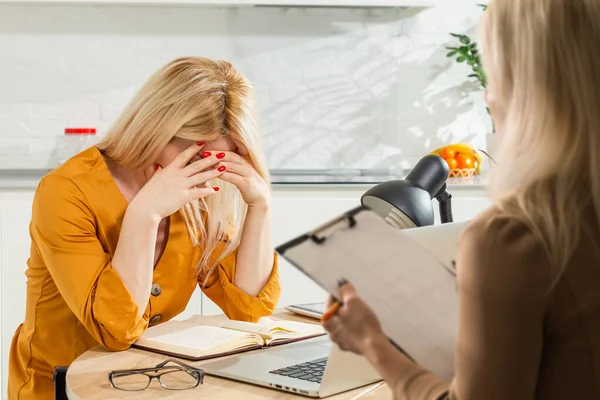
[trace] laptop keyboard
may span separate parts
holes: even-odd
[[[312,382],[320,383],[327,363],[327,357],[308,362],[294,365],[284,368],[272,371],[269,373],[307,381]]]

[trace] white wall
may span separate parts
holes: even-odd
[[[179,56],[194,55],[231,60],[254,84],[261,107],[266,149],[271,168],[382,167],[412,163],[428,150],[445,143],[467,141],[485,147],[485,133],[490,129],[478,86],[466,78],[469,72],[466,67],[447,60],[445,47],[453,42],[448,32],[472,32],[482,11],[469,0],[451,0],[448,5],[427,9],[230,8],[132,6],[0,5],[0,168],[36,168],[54,166],[53,152],[56,138],[66,126],[95,126],[103,132],[149,75],[165,63]]]

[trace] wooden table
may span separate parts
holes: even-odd
[[[272,389],[206,375],[203,384],[193,389],[177,391],[163,389],[155,379],[145,391],[130,392],[114,389],[108,379],[108,373],[112,370],[118,369],[141,368],[152,367],[169,357],[137,349],[131,349],[121,352],[110,352],[105,350],[100,345],[84,353],[73,362],[69,368],[66,379],[67,395],[70,400],[115,399],[176,399],[197,398],[216,400],[230,400],[241,399],[248,400],[281,399],[309,399],[306,397]],[[385,384],[374,384],[327,398],[332,400],[353,399],[393,399],[390,388]],[[295,320],[314,323],[316,320],[297,316],[286,311],[278,311],[271,317],[275,319]],[[201,367],[203,362],[193,362],[182,360],[188,364]]]

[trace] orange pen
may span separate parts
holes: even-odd
[[[323,322],[327,322],[339,309],[341,305],[339,302],[335,302],[323,315],[321,319],[322,319]]]
[[[322,319],[321,317],[322,322],[326,322],[332,318],[339,309],[342,305],[339,301],[335,301],[333,305],[323,314]],[[343,278],[338,281],[338,287],[342,287],[349,282],[344,278]]]

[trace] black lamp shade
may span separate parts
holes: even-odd
[[[361,197],[361,203],[389,222],[389,217],[398,220],[398,228],[404,229],[422,226],[433,225],[434,221],[434,214],[430,195],[424,190],[405,180],[396,180],[382,183],[370,189]],[[400,215],[404,214],[408,221]],[[396,210],[402,213],[395,212]]]
[[[433,198],[445,192],[447,179],[449,175],[449,169],[445,160],[437,155],[428,155],[421,159],[404,180],[397,180],[381,183],[367,191],[361,198],[362,205],[368,207],[396,228],[403,229],[430,225],[434,225],[434,214],[432,202]]]

